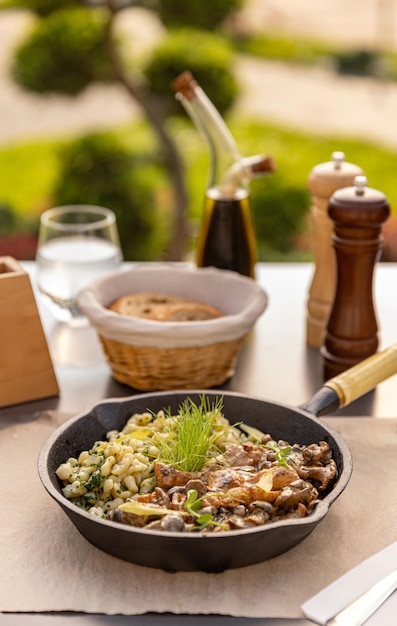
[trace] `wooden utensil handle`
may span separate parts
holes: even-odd
[[[397,374],[397,343],[382,351],[375,354],[342,373],[324,383],[324,387],[327,387],[335,391],[339,398],[340,402],[340,408],[346,406],[366,393],[373,389],[381,382],[387,379],[393,375]]]

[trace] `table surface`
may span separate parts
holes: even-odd
[[[323,364],[320,350],[306,345],[306,316],[308,292],[313,274],[313,265],[308,263],[283,264],[260,263],[257,268],[256,275],[258,283],[265,289],[269,298],[268,308],[259,319],[240,352],[235,375],[222,387],[274,402],[296,406],[308,401],[323,383]],[[37,296],[39,309],[60,388],[60,396],[0,410],[2,420],[12,419],[16,415],[50,409],[75,414],[90,408],[103,398],[128,396],[136,393],[130,387],[118,383],[112,378],[94,330],[89,327],[71,327],[54,321],[50,313]],[[395,287],[397,283],[397,263],[379,263],[376,268],[374,278],[374,301],[378,320],[379,350],[397,342],[397,299]],[[397,417],[396,378],[392,377],[378,385],[377,389],[344,408],[338,411],[338,415],[369,416],[380,418]],[[34,263],[29,262],[22,264],[29,273],[34,288]]]
[[[279,403],[296,406],[308,400],[322,384],[322,358],[319,350],[306,346],[306,311],[308,291],[313,275],[313,264],[262,264],[257,267],[256,278],[269,296],[269,305],[245,343],[239,357],[235,375],[222,387]],[[0,409],[0,418],[3,423],[11,423],[16,416],[31,419],[43,410],[58,410],[66,414],[81,414],[104,398],[128,396],[137,393],[127,386],[119,384],[112,378],[95,333],[90,327],[72,327],[54,322],[50,313],[37,296],[37,302],[60,389],[60,396]],[[138,616],[52,615],[0,614],[0,625],[14,626],[39,624],[51,626],[81,626],[89,624],[119,626],[141,624],[149,626],[178,622],[187,626],[211,626],[215,623],[226,626],[265,626],[304,625],[310,623],[303,620],[281,620],[234,618],[215,616],[182,616],[152,615]],[[380,349],[397,342],[397,299],[394,286],[397,281],[397,264],[377,264],[374,276],[374,300],[378,320]],[[397,417],[396,380],[394,376],[380,384],[377,388],[338,412],[338,415],[357,416],[369,416],[380,419]],[[35,263],[22,263],[30,275],[35,288]]]

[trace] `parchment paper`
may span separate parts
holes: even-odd
[[[86,541],[44,490],[38,477],[36,463],[40,448],[47,437],[67,416],[46,412],[35,416],[34,420],[2,428],[0,415],[1,502],[0,515],[1,572],[0,581],[0,612],[75,611],[93,613],[137,615],[149,612],[164,612],[194,614],[218,614],[249,617],[302,617],[301,604],[349,569],[397,539],[397,508],[395,498],[395,478],[397,474],[397,420],[347,417],[327,419],[345,438],[352,450],[354,462],[353,476],[346,490],[332,506],[327,516],[307,539],[287,553],[258,565],[219,574],[193,573],[168,573],[127,563],[101,552]]]

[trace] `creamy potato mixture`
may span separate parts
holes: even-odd
[[[197,406],[188,399],[175,416],[165,409],[156,414],[148,412],[131,416],[121,431],[107,432],[106,441],[96,441],[90,450],[81,452],[77,458],[68,458],[55,472],[62,483],[64,496],[91,514],[128,525],[172,532],[193,531],[214,532],[252,527],[285,518],[306,516],[312,511],[320,496],[331,488],[337,476],[337,469],[327,442],[314,443],[308,446],[273,440],[271,436],[243,424],[231,425],[223,414],[221,400],[211,407],[203,398],[201,406]]]

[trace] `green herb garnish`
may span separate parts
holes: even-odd
[[[179,514],[184,516],[189,515],[195,518],[195,522],[197,530],[201,530],[210,525],[226,528],[225,526],[214,521],[213,515],[209,513],[200,513],[203,506],[202,503],[203,498],[200,498],[198,492],[193,489],[187,492],[187,498],[184,504],[185,511],[179,511]],[[169,514],[173,512],[172,509],[169,509],[151,504],[142,503],[135,501],[129,501],[122,504],[117,507],[119,510],[137,515],[150,517],[151,516],[161,517]]]
[[[273,451],[275,455],[278,466],[279,465],[287,467],[289,466],[287,459],[292,451],[291,446],[286,446],[279,448],[276,443],[273,439],[272,441],[265,443],[264,447]],[[263,432],[253,427],[247,425],[243,423],[239,424],[240,429],[246,433],[249,437],[260,444],[261,444],[265,435]]]
[[[289,467],[288,458],[292,451],[291,446],[287,446],[280,448],[276,445],[276,442],[272,441],[266,444],[265,447],[271,450],[275,453],[277,464],[281,466]]]
[[[200,405],[196,405],[190,398],[186,399],[179,408],[177,415],[171,415],[169,410],[165,412],[170,424],[170,431],[168,437],[155,439],[159,450],[159,459],[179,470],[187,472],[193,472],[200,471],[208,458],[209,451],[216,449],[215,442],[219,434],[215,428],[215,423],[222,410],[223,404],[223,399],[216,399],[215,403],[211,405],[208,398],[200,396]]]
[[[202,503],[203,497],[199,497],[198,492],[194,489],[192,489],[187,492],[187,498],[184,504],[185,509],[188,513],[196,518],[196,524],[198,525],[198,529],[200,530],[210,525],[217,526],[221,527],[225,529],[227,527],[221,524],[214,521],[214,516],[209,513],[199,513],[203,507]],[[206,496],[211,495],[217,495],[212,493],[210,494],[206,494]]]
[[[83,481],[82,484],[88,491],[95,491],[99,490],[102,486],[104,478],[101,474],[100,468],[97,468],[91,475],[87,481]]]

